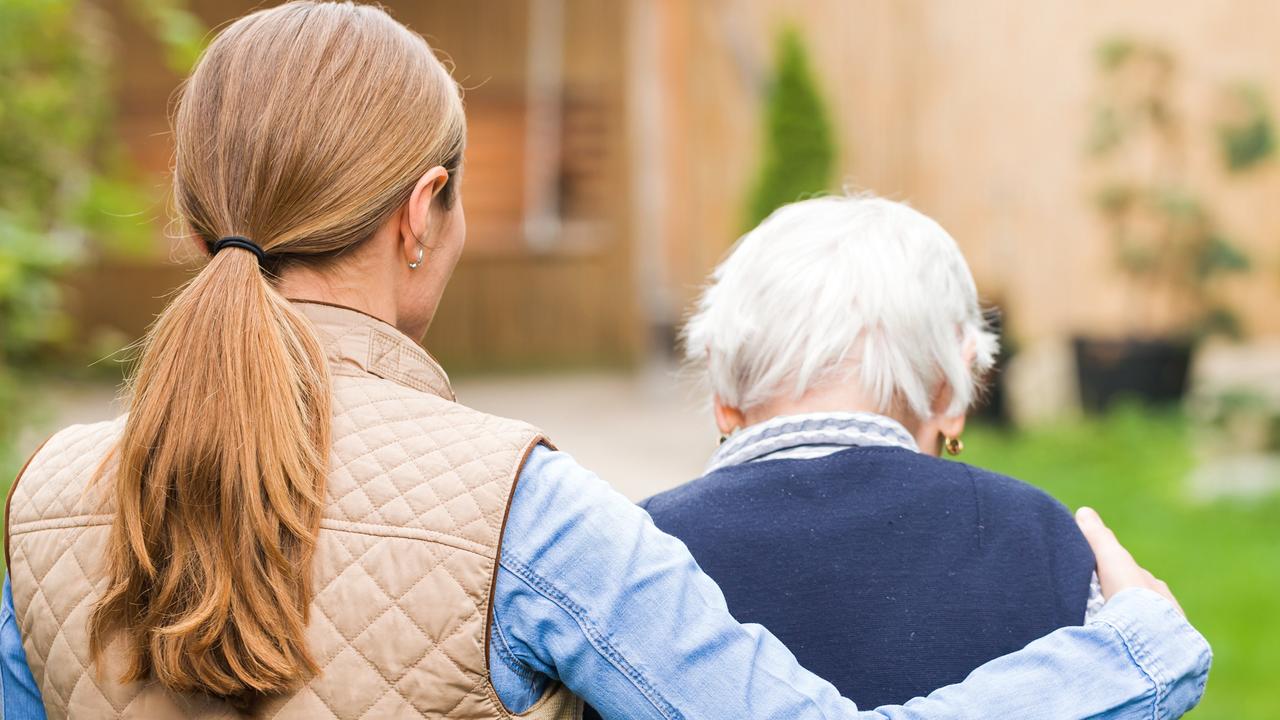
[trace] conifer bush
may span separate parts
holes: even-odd
[[[751,189],[747,205],[747,229],[752,228],[780,206],[829,191],[835,163],[835,146],[827,106],[821,95],[817,80],[801,35],[795,27],[783,29],[778,38],[775,68],[769,83],[765,112],[764,145],[761,165]]]

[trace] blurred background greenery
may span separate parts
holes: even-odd
[[[131,162],[116,131],[113,84],[123,71],[115,53],[120,38],[113,34],[109,15],[99,5],[73,0],[8,0],[0,5],[0,178],[0,406],[11,409],[0,417],[0,466],[11,471],[14,440],[33,398],[30,385],[51,371],[78,374],[86,359],[105,347],[97,338],[76,337],[65,303],[67,275],[103,256],[139,253],[152,245],[156,230],[152,217],[159,200]],[[180,72],[191,66],[201,47],[205,26],[174,0],[130,0],[126,8],[164,45],[169,62]]]
[[[1094,505],[1150,569],[1168,580],[1216,650],[1216,664],[1199,718],[1280,718],[1280,702],[1266,683],[1280,659],[1280,405],[1280,185],[1270,98],[1280,90],[1273,48],[1280,8],[1267,3],[1058,1],[1014,6],[994,0],[947,5],[918,0],[625,0],[477,0],[468,4],[398,0],[385,3],[449,56],[467,93],[469,247],[426,343],[457,377],[461,397],[482,409],[532,420],[635,500],[691,478],[714,447],[712,425],[700,400],[676,379],[673,338],[696,287],[739,232],[785,202],[848,186],[911,201],[956,235],[1007,338],[990,398],[967,442],[966,460],[1037,483],[1071,506]],[[257,5],[253,0],[5,0],[0,3],[0,408],[0,488],[42,439],[63,424],[111,417],[130,349],[170,292],[199,264],[166,212],[167,103],[213,28]]]
[[[1015,433],[987,427],[969,434],[965,460],[1039,485],[1073,508],[1085,505],[1094,506],[1146,567],[1170,584],[1190,619],[1210,641],[1216,654],[1204,702],[1191,716],[1199,718],[1273,718],[1278,705],[1268,682],[1280,652],[1280,619],[1275,611],[1280,585],[1280,495],[1198,497],[1187,481],[1197,464],[1193,426],[1183,414],[1125,406],[1092,421],[1066,421]]]

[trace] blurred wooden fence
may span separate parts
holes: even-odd
[[[549,245],[535,247],[526,240],[530,103],[528,68],[533,14],[540,5],[532,1],[476,0],[465,2],[384,0],[391,13],[424,35],[451,66],[463,89],[470,125],[463,189],[468,222],[468,245],[425,344],[451,370],[630,363],[640,351],[642,338],[630,262],[626,111],[624,5],[590,0],[555,0],[563,38],[557,114],[559,134],[549,145],[560,149],[535,179],[553,184],[559,230]],[[119,37],[122,73],[118,85],[118,127],[135,163],[162,183],[171,152],[166,115],[167,101],[180,80],[159,61],[159,48],[118,0],[103,0]],[[131,339],[139,335],[164,305],[165,297],[190,274],[191,268],[164,262],[171,241],[161,238],[157,219],[157,251],[153,260],[104,262],[72,279],[74,319],[83,334],[107,330]],[[254,0],[189,0],[194,11],[213,28],[261,5]]]
[[[506,254],[475,255],[459,265],[424,345],[452,372],[528,369],[627,364],[635,358],[639,341],[629,287],[617,257],[607,253],[585,252],[526,256]],[[190,277],[195,267],[174,264],[113,262],[91,268],[71,279],[71,309],[81,334],[108,332],[125,340],[140,337],[177,287]]]
[[[1275,50],[1280,4],[1263,0],[1138,0],[938,1],[930,0],[636,0],[657,9],[661,30],[660,76],[653,80],[667,120],[661,136],[670,173],[662,178],[669,213],[664,228],[666,267],[678,306],[686,305],[708,268],[742,229],[742,202],[758,165],[763,102],[778,30],[790,22],[804,35],[832,117],[839,143],[838,182],[910,202],[945,226],[962,247],[986,300],[1000,300],[1010,312],[1011,332],[1026,343],[1060,340],[1078,332],[1112,334],[1132,331],[1133,290],[1117,268],[1116,251],[1093,204],[1100,178],[1085,149],[1099,88],[1098,45],[1116,36],[1160,43],[1175,54],[1181,80],[1176,101],[1187,122],[1189,179],[1232,238],[1251,255],[1253,271],[1220,280],[1214,288],[1233,307],[1251,337],[1280,337],[1280,206],[1280,156],[1236,177],[1225,171],[1215,137],[1224,118],[1224,89],[1245,82],[1264,92],[1273,115],[1280,106],[1280,67]]]

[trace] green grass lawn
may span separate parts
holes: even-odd
[[[1214,646],[1215,660],[1204,701],[1192,715],[1201,720],[1262,720],[1280,717],[1280,693],[1274,686],[1280,661],[1280,494],[1260,499],[1198,502],[1189,499],[1185,480],[1193,465],[1186,422],[1175,416],[1157,416],[1124,410],[1104,420],[1073,423],[1015,434],[977,427],[966,434],[965,461],[1026,480],[1045,488],[1073,509],[1083,504],[1095,507],[1142,564],[1169,584],[1190,618]]]

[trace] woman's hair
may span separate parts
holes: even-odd
[[[983,323],[974,282],[954,240],[935,222],[907,205],[869,196],[831,196],[784,205],[738,241],[730,256],[717,267],[684,331],[687,359],[706,371],[712,391],[726,405],[746,410],[789,393],[796,398],[827,383],[854,381],[886,415],[906,411],[921,419],[932,417],[931,397],[944,379],[954,392],[946,415],[965,411],[974,400],[980,378],[991,366],[998,341]],[[972,363],[965,362],[965,348],[971,344],[976,355]]]
[[[124,682],[153,678],[175,692],[201,692],[242,702],[297,687],[317,669],[306,643],[313,556],[321,519],[330,442],[330,386],[325,357],[311,326],[274,287],[273,274],[294,263],[323,263],[367,239],[407,201],[418,179],[435,165],[457,171],[465,141],[465,121],[458,87],[423,39],[375,7],[343,3],[293,2],[238,19],[213,40],[184,86],[175,117],[174,196],[180,219],[207,248],[229,234],[251,238],[267,253],[263,269],[253,253],[234,248],[223,249],[184,287],[154,324],[143,346],[124,432],[113,454],[115,513],[110,533],[106,589],[88,621],[94,661],[118,638],[127,659]]]

